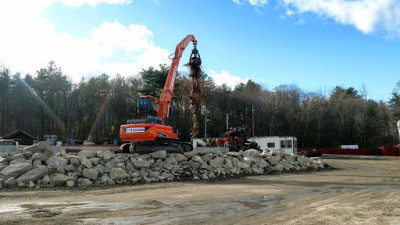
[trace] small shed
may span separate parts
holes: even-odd
[[[19,142],[17,143],[20,145],[32,145],[36,139],[36,138],[26,132],[22,130],[16,130],[3,136],[4,139],[12,139]]]

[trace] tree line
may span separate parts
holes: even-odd
[[[337,147],[343,144],[357,144],[361,147],[373,147],[398,144],[399,140],[395,122],[400,118],[400,93],[395,89],[389,102],[375,101],[367,98],[366,94],[351,87],[346,88],[337,86],[328,94],[307,92],[295,85],[281,85],[273,89],[269,90],[250,80],[246,83],[241,83],[234,88],[223,85],[216,85],[207,75],[203,73],[203,104],[200,117],[200,137],[219,137],[227,128],[244,127],[250,136],[296,136],[300,147]],[[140,95],[151,95],[159,97],[167,76],[169,69],[166,65],[144,69],[135,76],[125,77],[118,75],[112,78],[105,73],[88,79],[83,78],[77,83],[72,82],[53,61],[45,68],[39,69],[34,75],[26,74],[23,78],[20,73],[13,73],[5,67],[0,67],[0,134],[4,135],[16,129],[24,130],[40,140],[47,134],[57,135],[59,140],[64,141],[68,138],[93,141],[98,143],[111,142],[119,139],[119,126],[129,119],[135,118],[136,104]],[[168,120],[168,124],[173,126],[179,134],[181,139],[186,141],[190,139],[192,113],[189,102],[190,80],[186,74],[180,73],[177,79]]]

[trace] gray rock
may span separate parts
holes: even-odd
[[[210,160],[210,165],[215,168],[220,167],[222,167],[224,163],[224,158],[220,157],[215,157],[214,159]]]
[[[78,158],[79,157],[71,157],[69,160],[70,164],[74,165],[76,168],[79,166],[80,162]]]
[[[153,178],[157,179],[160,175],[161,174],[157,171],[150,171],[149,177],[150,176],[152,178]]]
[[[69,180],[68,182],[67,180],[66,186],[70,188],[74,187],[75,183],[73,180]]]
[[[47,148],[43,150],[42,153],[50,157],[56,154],[49,148]]]
[[[168,170],[170,170],[174,167],[173,166],[178,164],[178,163],[174,157],[172,156],[168,157],[165,161],[165,163],[163,167]]]
[[[158,151],[150,153],[150,156],[155,159],[165,159],[167,155],[166,151],[164,150],[160,150],[162,151]]]
[[[11,161],[10,164],[10,165],[13,164],[27,163],[30,164],[32,163],[32,161],[27,159],[15,159]]]
[[[48,176],[50,177],[50,181],[55,185],[59,185],[64,184],[68,181],[71,180],[73,180],[73,177],[70,177],[63,174],[55,173]]]
[[[276,150],[271,150],[270,153],[272,156],[280,156],[284,155],[283,151],[275,149]]]
[[[116,169],[117,168],[121,168],[125,170],[126,170],[125,165],[123,162],[119,162],[115,164]]]
[[[246,156],[242,158],[242,161],[250,165],[254,162],[252,161],[256,161],[256,159],[251,156]]]
[[[17,184],[15,177],[11,177],[7,179],[6,179],[4,183],[4,186],[7,187],[15,187]]]
[[[82,152],[80,153],[80,157],[79,159],[82,165],[87,168],[92,168],[93,166],[92,164],[87,157],[83,154],[81,154]]]
[[[140,171],[136,171],[132,173],[131,177],[134,178],[139,178],[141,176]]]
[[[102,177],[100,183],[104,185],[114,185],[115,183],[111,178],[107,177]]]
[[[255,174],[259,174],[259,175],[264,173],[264,169],[261,167],[257,166],[253,166],[252,168],[252,172]]]
[[[269,159],[269,163],[273,166],[277,165],[281,159],[280,157],[276,155],[277,156],[273,156]]]
[[[40,141],[38,144],[39,149],[42,150],[50,149],[52,143],[45,141]]]
[[[225,153],[226,155],[235,157],[239,158],[243,156],[244,156],[242,151],[240,152],[229,152]]]
[[[261,158],[257,158],[254,162],[259,166],[263,168],[269,166],[269,165],[265,160]]]
[[[104,155],[106,151],[104,150],[100,150],[96,152],[96,156],[100,158],[104,158]]]
[[[34,160],[32,164],[34,169],[35,168],[42,166],[42,160],[38,159],[37,159],[35,160]]]
[[[93,186],[93,183],[91,182],[92,181],[86,178],[79,178],[78,181],[78,186],[85,188]]]
[[[75,172],[76,171],[76,167],[72,164],[68,164],[68,165],[64,167],[64,170],[67,172]]]
[[[115,166],[114,163],[113,163],[110,161],[109,161],[105,164],[106,170],[107,168],[106,172],[110,172],[112,168],[116,167]]]
[[[65,174],[65,170],[64,167],[60,167],[57,169],[57,173],[64,174]]]
[[[135,169],[131,162],[127,162],[126,165],[125,170],[126,170],[128,174],[132,174],[135,170]]]
[[[56,155],[53,155],[55,156],[51,156],[48,160],[46,160],[47,167],[51,169],[58,169],[60,167],[66,166],[68,162],[66,159],[60,156]]]
[[[214,158],[214,154],[206,154],[202,156],[202,160],[206,162],[208,162],[212,159]]]
[[[49,159],[49,156],[42,153],[37,152],[33,154],[31,159],[34,160],[39,159],[43,161],[45,161]]]
[[[237,164],[238,167],[244,169],[250,168],[250,165],[244,162],[238,161]]]
[[[150,175],[150,170],[145,168],[142,168],[139,172],[141,177],[146,178],[144,177],[149,177]]]
[[[51,144],[50,142],[42,141],[38,143],[39,148],[39,152],[40,152],[50,157],[56,154],[51,150]]]
[[[139,158],[137,159],[134,161],[133,160],[133,164],[134,168],[138,169],[145,168],[150,168],[151,164],[151,162],[150,161]]]
[[[115,153],[110,151],[104,151],[103,156],[104,157],[102,157],[104,161],[108,161],[115,157]]]
[[[193,156],[191,160],[195,162],[203,163],[205,161],[201,158],[203,157],[197,156]],[[210,161],[212,161],[211,159]]]
[[[29,183],[28,187],[31,188],[35,187],[35,184],[31,181],[29,181]]]
[[[91,157],[93,158],[89,158],[89,162],[90,161],[92,165],[96,165],[100,163],[101,158],[95,157]]]
[[[18,164],[12,164],[6,167],[0,171],[0,174],[5,176],[8,177],[16,177],[32,169],[32,164],[26,163],[20,163]]]
[[[94,168],[98,170],[100,173],[101,174],[105,174],[107,172],[107,168],[103,165],[99,164],[94,167]]]
[[[26,187],[27,185],[26,184],[21,182],[17,182],[17,187],[22,188]]]
[[[277,171],[282,172],[284,168],[284,166],[280,164],[275,165],[273,168],[276,172]]]
[[[1,157],[0,155],[0,165],[7,165],[8,164],[8,160],[4,157]]]
[[[16,154],[11,157],[11,160],[21,159],[26,160],[26,158],[23,153],[18,153],[20,154]]]
[[[177,162],[189,161],[188,160],[188,159],[185,155],[178,153],[176,154],[173,155],[173,156]]]
[[[50,177],[47,175],[45,175],[42,179],[42,184],[49,184],[50,182]]]
[[[41,166],[36,168],[35,168],[23,174],[16,179],[18,181],[16,182],[21,182],[27,184],[31,181],[34,182],[35,182],[39,179],[43,178],[44,176],[48,174],[48,170],[46,166]]]
[[[155,181],[155,179],[154,178],[150,178],[146,177],[144,178],[145,182],[150,183]]]
[[[26,152],[24,152],[23,155],[28,159],[32,157],[33,153],[28,151]]]
[[[85,168],[83,171],[83,176],[87,178],[92,180],[96,180],[98,178],[99,172],[98,170],[93,168],[94,169],[89,169]]]
[[[200,168],[208,170],[210,170],[210,166],[205,162],[201,164],[200,167]]]
[[[110,174],[110,178],[115,181],[124,180],[128,178],[129,176],[126,172],[126,171],[121,168],[112,168]]]
[[[82,155],[83,155],[88,158],[96,157],[97,156],[97,152],[95,151],[81,151]]]
[[[29,152],[34,153],[38,151],[39,149],[39,145],[37,144],[33,144],[35,145],[28,146],[23,149],[23,152]]]
[[[247,150],[244,152],[246,156],[256,157],[260,156],[260,152],[258,150],[252,149],[248,149],[250,150]]]
[[[203,164],[199,162],[196,162],[190,161],[189,164],[193,169],[198,169],[200,166],[201,165]]]
[[[146,159],[150,159],[151,157],[151,155],[149,154],[144,154],[136,156],[137,158]]]
[[[290,162],[288,163],[294,162],[294,157],[288,154],[284,156],[286,157],[285,158],[287,162]]]
[[[198,155],[198,152],[191,151],[189,152],[184,152],[184,155],[188,158],[190,159],[195,156]]]

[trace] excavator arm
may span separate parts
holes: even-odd
[[[169,112],[169,108],[173,94],[177,73],[178,68],[181,56],[189,43],[193,41],[194,48],[190,57],[190,60],[200,60],[200,56],[197,50],[197,41],[193,35],[187,35],[176,47],[174,55],[168,76],[163,90],[159,100],[159,108],[157,116],[161,118],[164,125]]]

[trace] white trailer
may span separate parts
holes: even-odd
[[[275,136],[264,136],[262,137],[251,137],[249,138],[250,140],[255,142],[259,145],[262,150],[278,150],[288,154],[297,154],[297,138],[295,137],[289,136],[285,137]]]
[[[261,150],[277,150],[290,154],[297,154],[297,138],[295,137],[289,137],[269,136],[265,136],[261,137],[250,137],[249,140],[252,141],[256,142],[260,146]],[[204,144],[204,139],[198,138],[197,138],[193,140],[193,146],[195,150],[197,148],[197,144]]]

